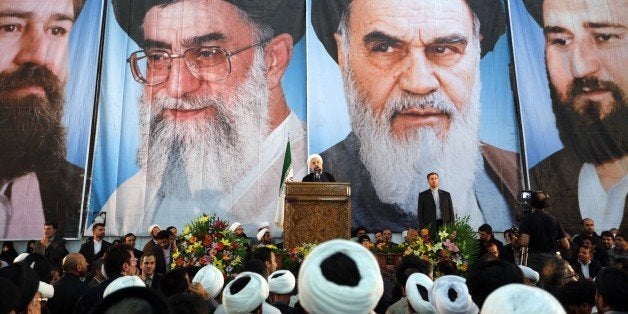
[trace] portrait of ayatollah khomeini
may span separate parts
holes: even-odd
[[[517,209],[515,196],[521,187],[519,154],[481,143],[479,136],[480,94],[480,59],[493,49],[499,37],[505,32],[506,22],[502,4],[499,0],[483,1],[464,0],[450,1],[346,1],[312,1],[312,21],[315,32],[327,51],[340,67],[352,130],[346,138],[321,154],[329,171],[339,180],[352,183],[352,227],[367,226],[371,229],[391,228],[397,232],[417,225],[417,204],[419,191],[428,173],[437,172],[444,188],[451,192],[456,216],[470,216],[471,225],[491,224],[498,230],[507,229],[513,222],[513,214]]]

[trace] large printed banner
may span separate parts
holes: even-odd
[[[551,196],[552,204],[547,210],[562,222],[568,232],[575,233],[580,231],[582,218],[593,218],[597,232],[619,227],[625,231],[628,226],[626,199],[628,192],[628,116],[626,104],[628,85],[628,23],[628,3],[624,1],[540,0],[511,0],[511,20],[515,31],[513,40],[519,95],[524,125],[531,188],[545,191]]]
[[[89,161],[88,150],[90,139],[98,62],[98,51],[101,22],[102,2],[97,0],[82,1],[70,0],[45,1],[0,0],[0,239],[40,239],[45,221],[57,223],[57,234],[70,238],[79,237],[79,227],[82,221],[82,204],[85,181],[84,173]]]
[[[148,226],[155,224],[181,227],[202,213],[215,213],[223,219],[241,222],[248,231],[263,221],[273,222],[279,198],[282,168],[287,142],[291,143],[293,161],[295,177],[300,179],[306,173],[305,74],[305,4],[298,1],[181,1],[165,4],[170,1],[118,0],[108,3],[98,129],[95,151],[91,206],[93,221],[105,222],[108,234],[121,235],[131,232],[139,235],[148,234]]]
[[[365,226],[371,231],[388,227],[397,232],[429,223],[450,214],[435,209],[435,202],[448,202],[449,196],[441,193],[431,206],[419,205],[420,193],[432,201],[427,175],[437,172],[441,190],[450,192],[454,215],[468,217],[474,228],[488,222],[498,232],[516,225],[523,212],[516,199],[520,190],[528,187],[550,193],[552,202],[547,211],[559,218],[569,233],[579,232],[582,218],[592,217],[598,231],[627,226],[628,167],[626,125],[627,3],[620,0],[428,0],[424,1],[338,0],[134,0],[88,1],[0,0],[0,239],[39,239],[44,221],[56,222],[64,238],[90,234],[93,223],[104,222],[108,235],[147,234],[150,225],[182,227],[200,213],[215,213],[222,219],[241,222],[249,235],[255,235],[259,224],[269,221],[273,235],[281,235],[280,225],[275,225],[286,146],[290,142],[295,182],[307,175],[307,154],[322,154],[324,170],[352,187],[352,227]],[[93,119],[94,103],[98,104],[97,119]]]

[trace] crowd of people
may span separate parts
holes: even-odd
[[[366,227],[357,228],[356,240],[331,240],[318,245],[305,259],[296,272],[277,268],[278,257],[268,245],[274,244],[268,226],[261,225],[256,236],[247,248],[247,257],[236,275],[226,277],[216,266],[172,267],[171,254],[176,250],[177,228],[173,226],[163,229],[155,224],[148,228],[151,237],[142,250],[136,248],[136,235],[127,234],[111,243],[105,240],[105,225],[98,223],[93,225],[93,236],[81,245],[79,252],[68,252],[65,240],[56,234],[57,226],[52,221],[44,224],[42,239],[29,245],[26,253],[18,254],[11,242],[5,242],[0,257],[0,313],[123,313],[436,313],[530,313],[535,311],[557,313],[612,313],[628,311],[628,245],[623,232],[611,230],[596,234],[594,220],[587,218],[582,221],[582,232],[571,238],[565,233],[555,244],[559,251],[537,263],[524,264],[537,253],[532,245],[535,234],[526,234],[525,223],[504,232],[505,245],[494,236],[491,226],[486,223],[478,228],[480,255],[474,266],[462,277],[453,263],[444,260],[435,265],[413,254],[404,256],[398,265],[380,268],[373,253],[366,248],[372,244]],[[396,247],[390,229],[374,232],[374,242]],[[403,232],[404,241],[411,242],[418,238],[418,230],[411,229]],[[242,225],[236,222],[229,227],[230,232],[246,238]],[[440,277],[434,278],[436,267]],[[529,244],[521,243],[527,237]]]

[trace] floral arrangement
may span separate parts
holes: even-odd
[[[454,222],[441,226],[435,239],[430,239],[430,234],[428,229],[421,229],[419,238],[415,241],[411,243],[404,243],[400,244],[405,250],[403,255],[415,254],[437,266],[438,262],[449,260],[455,262],[460,274],[464,274],[473,264],[477,259],[479,251],[479,244],[474,231],[468,223],[469,217],[463,218],[456,218]],[[438,269],[436,266],[436,275],[438,276]]]
[[[204,266],[210,263],[219,269],[227,276],[232,274],[242,263],[243,258],[246,253],[246,239],[238,237],[227,229],[228,222],[222,220],[214,215],[210,216],[203,214],[184,227],[182,234],[178,237],[176,251],[172,255],[172,268],[179,267]]]
[[[305,243],[300,246],[294,248],[282,256],[283,269],[291,270],[292,271],[297,272],[299,267],[305,258],[317,245],[316,243]]]

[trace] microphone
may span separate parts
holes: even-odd
[[[322,173],[321,169],[317,167],[314,172],[315,174],[315,178],[317,182],[320,182],[321,171]]]

